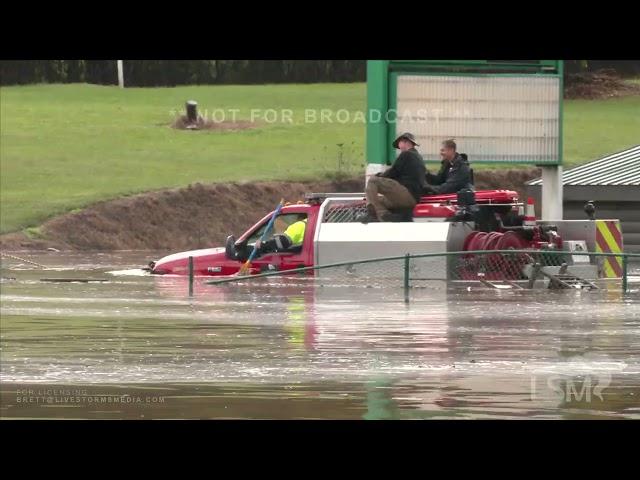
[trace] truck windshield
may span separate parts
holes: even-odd
[[[305,219],[307,216],[303,213],[288,213],[284,214],[278,215],[269,234],[265,240],[268,240],[274,237],[274,235],[283,235],[289,226],[298,221]],[[247,245],[253,247],[255,243],[262,235],[268,225],[269,219],[268,219],[247,239]]]

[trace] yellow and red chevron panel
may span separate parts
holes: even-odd
[[[620,222],[615,220],[596,220],[596,252],[613,253],[619,253],[623,252],[623,243]],[[607,256],[603,258],[604,277],[609,278],[618,278],[622,277],[622,257],[618,256]]]

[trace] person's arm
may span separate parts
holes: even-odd
[[[291,239],[287,235],[283,234],[277,234],[272,238],[263,242],[257,241],[257,245],[258,251],[260,255],[267,253],[279,252],[285,250],[291,246]]]
[[[435,185],[440,185],[444,183],[446,179],[446,172],[449,165],[444,162],[442,162],[439,172],[435,175],[427,172],[426,176],[426,180],[428,184]]]
[[[407,154],[403,151],[396,159],[391,167],[380,175],[380,176],[393,179],[398,179],[400,176],[400,171],[403,165],[406,160]]]
[[[434,186],[427,183],[423,187],[423,194],[426,195],[436,195],[440,192],[437,191],[437,187]]]

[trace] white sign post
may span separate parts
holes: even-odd
[[[542,205],[541,220],[563,220],[563,170],[561,165],[556,166],[541,166],[542,174]]]
[[[124,84],[123,65],[123,60],[117,60],[118,78],[119,86],[120,88],[124,88]]]

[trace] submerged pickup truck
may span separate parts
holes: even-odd
[[[304,216],[308,221],[302,244],[258,255],[251,263],[251,275],[267,271],[282,271],[311,266],[409,254],[473,250],[532,249],[563,249],[563,232],[572,240],[582,241],[584,248],[595,251],[595,221],[579,221],[542,222],[524,213],[524,204],[519,201],[517,192],[509,190],[481,190],[472,193],[423,196],[414,209],[404,213],[399,222],[378,222],[363,224],[356,219],[367,210],[363,193],[330,193],[308,194],[303,202],[285,205],[277,216],[270,236],[282,234],[289,225]],[[274,212],[269,212],[237,239],[230,235],[224,247],[201,249],[172,254],[149,264],[150,273],[158,275],[187,275],[189,271],[188,259],[193,256],[194,274],[198,276],[227,276],[236,274],[249,256],[256,242],[262,235]],[[432,274],[435,270],[432,264],[429,269]]]

